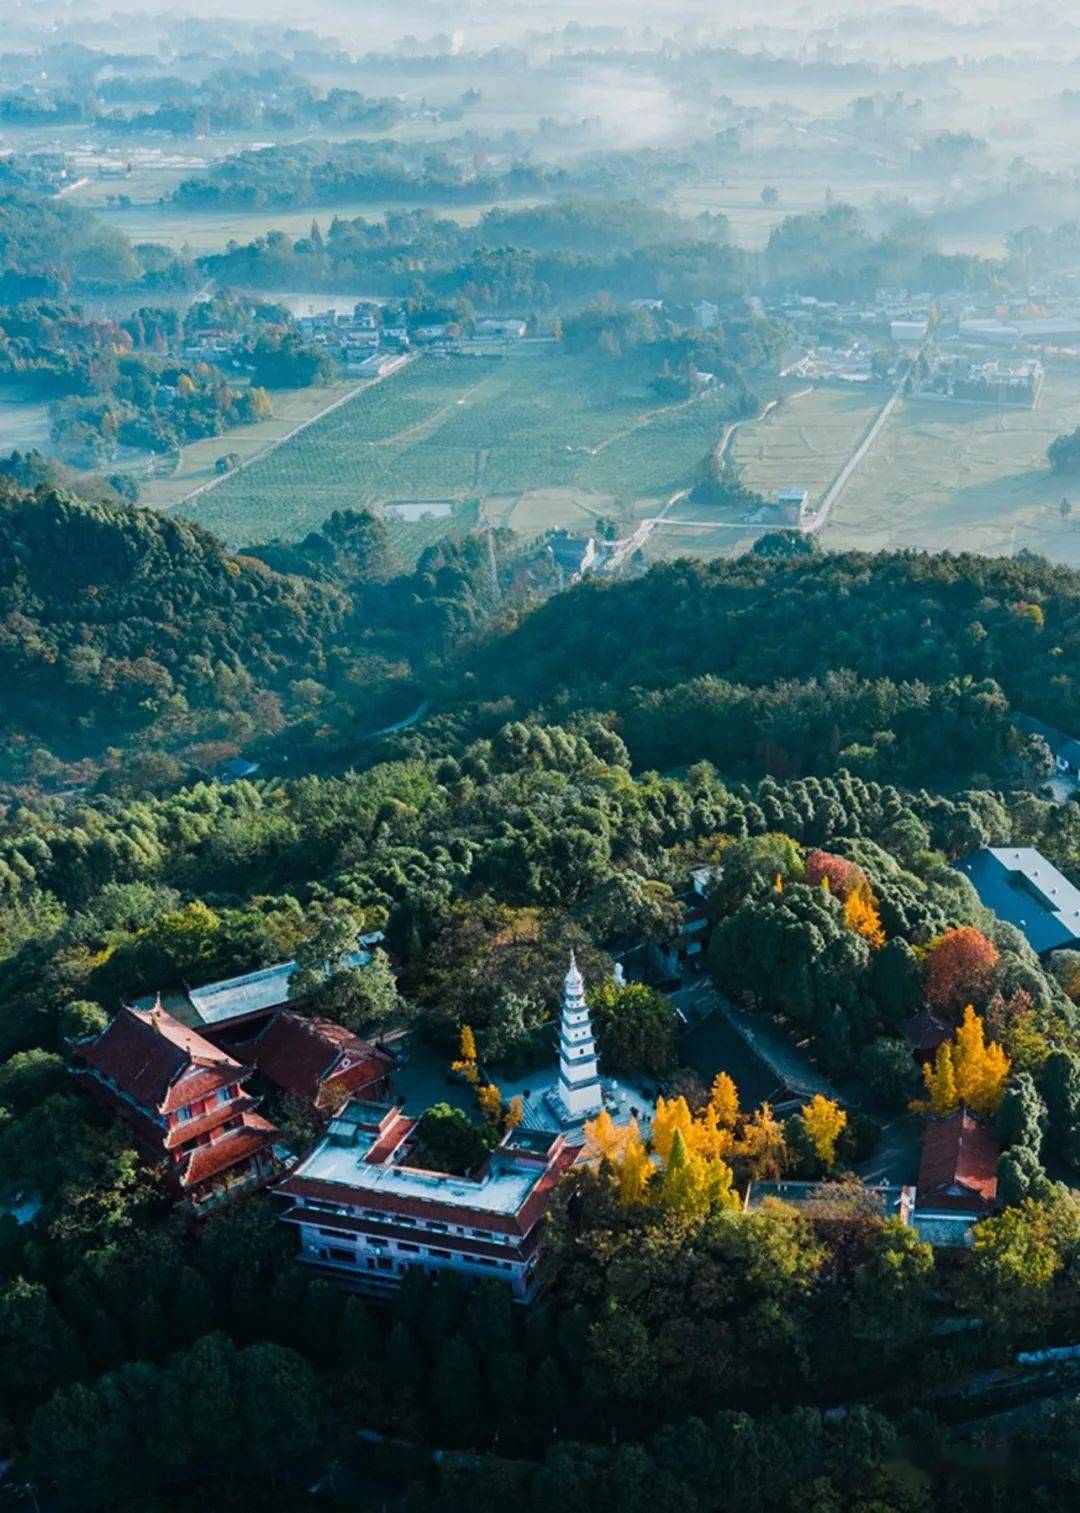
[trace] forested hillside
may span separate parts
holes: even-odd
[[[301,746],[310,738],[330,747],[356,733],[396,718],[417,701],[411,668],[470,631],[490,597],[487,542],[445,543],[425,553],[413,574],[400,575],[381,520],[344,511],[298,545],[254,547],[247,555],[230,555],[216,538],[190,522],[130,506],[91,502],[48,488],[30,492],[0,479],[0,768],[0,778],[15,782],[57,778],[63,763],[86,761],[96,770],[110,748],[179,754],[189,766],[213,765],[249,741],[285,733]]]
[[[227,734],[232,711],[256,712],[260,699],[278,703],[297,678],[324,675],[346,620],[347,601],[332,589],[277,575],[255,561],[230,559],[215,539],[194,525],[133,508],[89,503],[54,491],[35,495],[12,490],[0,503],[0,716],[9,756],[19,741],[42,744],[65,756],[93,755],[157,720],[186,726],[192,732]]]
[[[1080,726],[1080,574],[1038,559],[854,554],[776,558],[751,553],[733,562],[681,562],[660,566],[633,582],[611,585],[594,579],[548,602],[506,638],[488,643],[473,663],[479,688],[489,697],[512,696],[520,708],[571,706],[614,710],[637,765],[664,768],[704,757],[739,775],[807,773],[841,766],[894,781],[978,773],[1000,775],[1019,752],[1009,709],[1031,712],[1068,731]]]

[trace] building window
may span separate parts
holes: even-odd
[[[233,1095],[233,1089],[230,1087],[218,1090],[217,1101],[221,1104],[226,1104],[232,1101]]]
[[[428,1225],[428,1229],[435,1232],[445,1233],[448,1232],[449,1227],[445,1222],[437,1221],[429,1221]]]
[[[388,1244],[387,1240],[379,1238],[369,1237],[367,1239],[367,1244],[374,1249],[386,1249]]]
[[[189,1105],[181,1108],[177,1115],[178,1122],[185,1122],[191,1119],[192,1115],[192,1107]]]
[[[399,1252],[416,1253],[420,1253],[420,1246],[407,1242],[398,1241],[397,1248]]]
[[[447,1260],[451,1259],[451,1252],[445,1249],[431,1248],[429,1254],[433,1257]]]
[[[328,1258],[334,1261],[353,1264],[355,1263],[355,1256],[353,1252],[340,1248],[331,1247],[325,1253]]]
[[[352,1239],[353,1237],[352,1232],[334,1228],[320,1227],[318,1231],[319,1235]]]

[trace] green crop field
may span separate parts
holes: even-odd
[[[835,505],[822,541],[830,549],[918,548],[1010,555],[1024,548],[1080,567],[1080,484],[1051,474],[1045,451],[1052,438],[1080,424],[1080,372],[1061,368],[1048,371],[1037,410],[1014,410],[909,399],[900,403]],[[1063,496],[1072,498],[1076,514],[1063,520],[1060,507]]]
[[[237,546],[273,536],[297,538],[337,508],[384,504],[395,499],[452,499],[458,504],[451,518],[393,525],[403,545],[476,520],[478,512],[529,537],[560,523],[581,528],[603,513],[627,522],[648,514],[690,480],[720,431],[727,397],[719,390],[676,404],[661,403],[646,389],[647,374],[628,363],[600,362],[550,349],[535,349],[506,357],[424,358],[367,389],[299,435],[187,505],[177,506]]]

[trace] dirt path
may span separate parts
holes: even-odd
[[[766,404],[756,416],[747,416],[729,423],[724,429],[714,451],[714,462],[717,472],[725,462],[730,445],[737,431],[744,426],[755,425],[765,420],[782,402],[779,396]],[[789,403],[812,391],[814,385],[810,384],[791,395],[783,397],[783,402]]]
[[[611,555],[603,566],[603,572],[614,573],[636,550],[643,547],[654,527],[663,524],[669,512],[676,503],[686,498],[689,493],[689,489],[682,489],[671,496],[657,515],[643,520],[631,535],[614,545]]]

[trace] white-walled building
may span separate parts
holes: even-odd
[[[422,1267],[430,1276],[448,1268],[474,1278],[493,1276],[508,1283],[516,1300],[529,1301],[536,1289],[536,1270],[542,1222],[559,1181],[581,1155],[582,1143],[559,1132],[520,1128],[509,1131],[474,1176],[459,1176],[409,1165],[416,1122],[395,1106],[356,1102],[348,1105],[330,1124],[326,1138],[274,1191],[290,1203],[282,1217],[299,1228],[300,1260],[363,1291],[393,1291],[411,1266]]]

